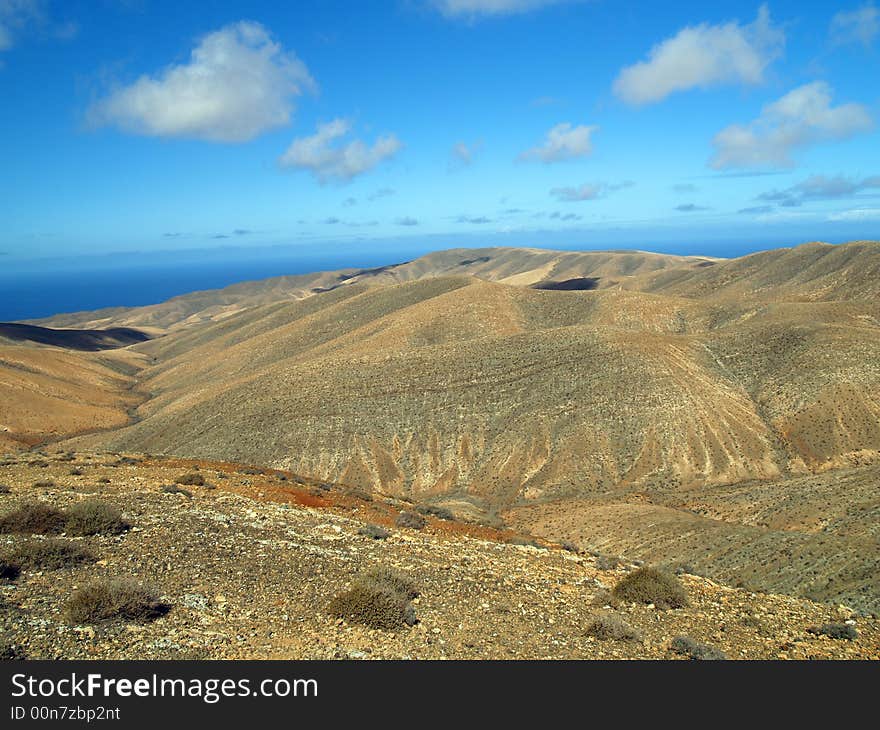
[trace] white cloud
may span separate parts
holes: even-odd
[[[880,208],[861,208],[833,213],[828,216],[828,220],[833,221],[852,221],[875,220],[880,220]]]
[[[608,193],[614,191],[632,187],[635,183],[631,181],[623,181],[625,182],[612,184],[602,183],[586,183],[577,187],[565,187],[553,188],[550,192],[551,195],[561,202],[577,202],[594,200],[604,196]]]
[[[97,124],[115,125],[126,131],[149,136],[198,138],[214,142],[244,142],[270,129],[288,125],[294,108],[292,98],[316,86],[305,65],[273,40],[267,30],[259,23],[242,21],[205,35],[193,49],[188,63],[168,67],[156,76],[142,76],[132,84],[116,91],[92,107],[89,117]]]
[[[15,36],[27,26],[34,23],[41,23],[45,21],[45,4],[43,0],[0,0],[0,52],[8,50],[14,46]]]
[[[528,161],[538,161],[549,163],[584,157],[592,154],[592,146],[591,135],[600,128],[596,126],[581,125],[573,127],[570,123],[566,122],[554,126],[547,134],[543,143],[520,154],[518,159]]]
[[[354,140],[342,145],[333,146],[334,142],[348,135],[351,129],[350,123],[343,119],[336,119],[327,123],[319,124],[316,133],[311,136],[295,139],[279,160],[281,166],[310,170],[322,184],[332,180],[347,181],[374,168],[381,162],[394,156],[403,146],[396,136],[392,134],[378,138],[370,147],[359,140]]]
[[[873,41],[880,31],[880,11],[871,3],[867,3],[854,11],[841,11],[834,15],[831,22],[830,31],[832,40],[837,46],[851,43],[860,43],[867,47],[871,45]]]
[[[650,50],[649,59],[624,68],[614,82],[614,93],[629,104],[640,105],[657,102],[678,91],[734,83],[753,85],[762,83],[766,67],[781,55],[785,40],[783,31],[772,25],[767,7],[762,5],[755,21],[747,26],[732,21],[721,25],[703,24],[685,27],[674,36],[663,41]]]
[[[432,0],[432,4],[446,17],[466,17],[471,18],[483,16],[501,16],[521,13],[573,1],[574,0]]]
[[[467,166],[471,164],[475,156],[482,149],[482,142],[477,142],[471,145],[469,145],[463,141],[459,141],[454,144],[450,152],[450,161],[453,166]]]
[[[715,169],[762,166],[792,167],[791,153],[794,149],[825,141],[845,139],[872,129],[873,123],[867,108],[857,102],[831,107],[832,90],[827,83],[819,81],[801,86],[763,108],[760,117],[745,126],[734,124],[720,131],[712,140],[716,151],[709,164]]]

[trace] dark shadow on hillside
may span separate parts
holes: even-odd
[[[596,277],[579,277],[560,281],[551,281],[539,282],[533,285],[531,288],[545,290],[572,291],[592,290],[597,288],[599,284],[600,278]]]
[[[0,337],[19,342],[30,342],[81,351],[97,351],[118,348],[149,340],[150,336],[139,330],[121,327],[98,330],[56,329],[17,323],[0,323]]]

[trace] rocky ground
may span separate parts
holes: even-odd
[[[62,509],[94,497],[120,508],[131,529],[119,535],[62,537],[90,549],[99,559],[97,563],[55,570],[23,569],[19,577],[0,583],[0,641],[7,652],[33,659],[178,658],[533,659],[678,659],[674,639],[683,635],[736,659],[880,659],[880,621],[847,608],[732,588],[696,576],[681,574],[691,606],[668,610],[617,601],[608,592],[636,566],[576,551],[576,547],[537,542],[513,532],[429,517],[423,530],[394,527],[396,515],[413,504],[375,498],[279,472],[228,464],[103,454],[29,453],[0,460],[0,517],[26,502],[39,501]],[[393,630],[373,629],[328,615],[328,602],[368,569],[378,566],[393,567],[415,579],[420,595],[412,601],[418,623]],[[114,621],[77,625],[67,619],[64,608],[73,590],[101,577],[129,577],[154,588],[171,610],[148,622]],[[623,620],[638,639],[599,639],[588,630],[598,614]],[[833,639],[809,630],[829,622],[856,629],[855,640]],[[184,473],[198,471],[208,486],[182,486],[190,494],[162,491]],[[45,538],[0,533],[0,556],[25,541]],[[384,541],[359,533],[366,524],[381,525],[391,533]]]

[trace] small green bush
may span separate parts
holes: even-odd
[[[74,542],[56,538],[49,538],[40,540],[30,540],[19,545],[8,554],[7,559],[11,562],[27,569],[43,569],[54,570],[96,562],[97,558],[93,553]]]
[[[636,642],[641,641],[641,634],[620,617],[610,613],[601,613],[596,615],[592,622],[587,629],[587,634],[603,641],[607,640]]]
[[[170,608],[167,604],[163,604],[153,590],[127,578],[99,580],[84,586],[74,592],[70,597],[65,608],[68,619],[75,624],[94,623],[118,619],[132,621],[150,621],[167,613]]]
[[[188,473],[177,477],[175,480],[176,484],[191,486],[205,486],[205,480],[203,475],[198,473]]]
[[[847,624],[839,623],[827,623],[820,626],[808,629],[809,632],[817,635],[824,635],[833,639],[853,641],[858,637],[858,632],[855,627]]]
[[[423,529],[427,523],[426,519],[421,515],[415,512],[409,511],[402,511],[397,517],[395,521],[395,526],[403,528],[417,530]]]
[[[381,526],[373,524],[367,524],[358,531],[359,534],[375,540],[386,540],[391,534],[391,532]]]
[[[620,600],[633,603],[652,604],[661,609],[682,608],[690,605],[685,588],[675,576],[650,567],[643,567],[625,576],[614,588],[613,595]]]
[[[693,660],[724,660],[728,659],[725,653],[714,647],[698,642],[690,637],[686,636],[676,636],[671,643],[670,648],[674,653],[687,656]]]
[[[62,511],[40,502],[32,502],[23,504],[15,510],[0,517],[0,533],[35,534],[57,534],[63,531],[66,521],[66,516]]]
[[[130,524],[123,519],[119,510],[114,506],[100,500],[90,499],[73,505],[67,512],[66,532],[71,535],[84,536],[102,534],[120,534],[130,528]]]

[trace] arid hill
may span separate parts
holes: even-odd
[[[669,587],[621,595],[622,586],[640,575],[633,563],[512,532],[452,520],[422,504],[376,498],[282,472],[218,462],[48,451],[21,455],[0,463],[0,607],[0,657],[11,659],[880,659],[880,621],[847,608],[725,586],[679,569]],[[19,516],[27,506],[44,516],[23,530]],[[359,601],[342,601],[360,585]],[[102,519],[83,522],[83,515],[101,515]]]
[[[525,249],[452,250],[380,269],[275,279],[177,298],[153,307],[53,318],[51,326],[136,327],[161,336],[121,350],[139,370],[127,387],[143,399],[127,426],[77,437],[72,448],[140,451],[261,464],[387,496],[438,503],[465,517],[511,521],[550,538],[583,540],[640,559],[694,560],[708,575],[875,610],[878,606],[876,535],[863,525],[880,501],[868,488],[858,500],[834,487],[838,474],[872,475],[880,449],[880,243],[858,242],[837,246],[815,243],[728,260],[628,252],[567,253]],[[839,519],[819,532],[749,509],[791,495],[790,512],[814,515],[826,504]],[[703,511],[702,494],[722,502]],[[593,289],[568,287],[575,280],[590,280]],[[747,507],[730,510],[732,493]]]

